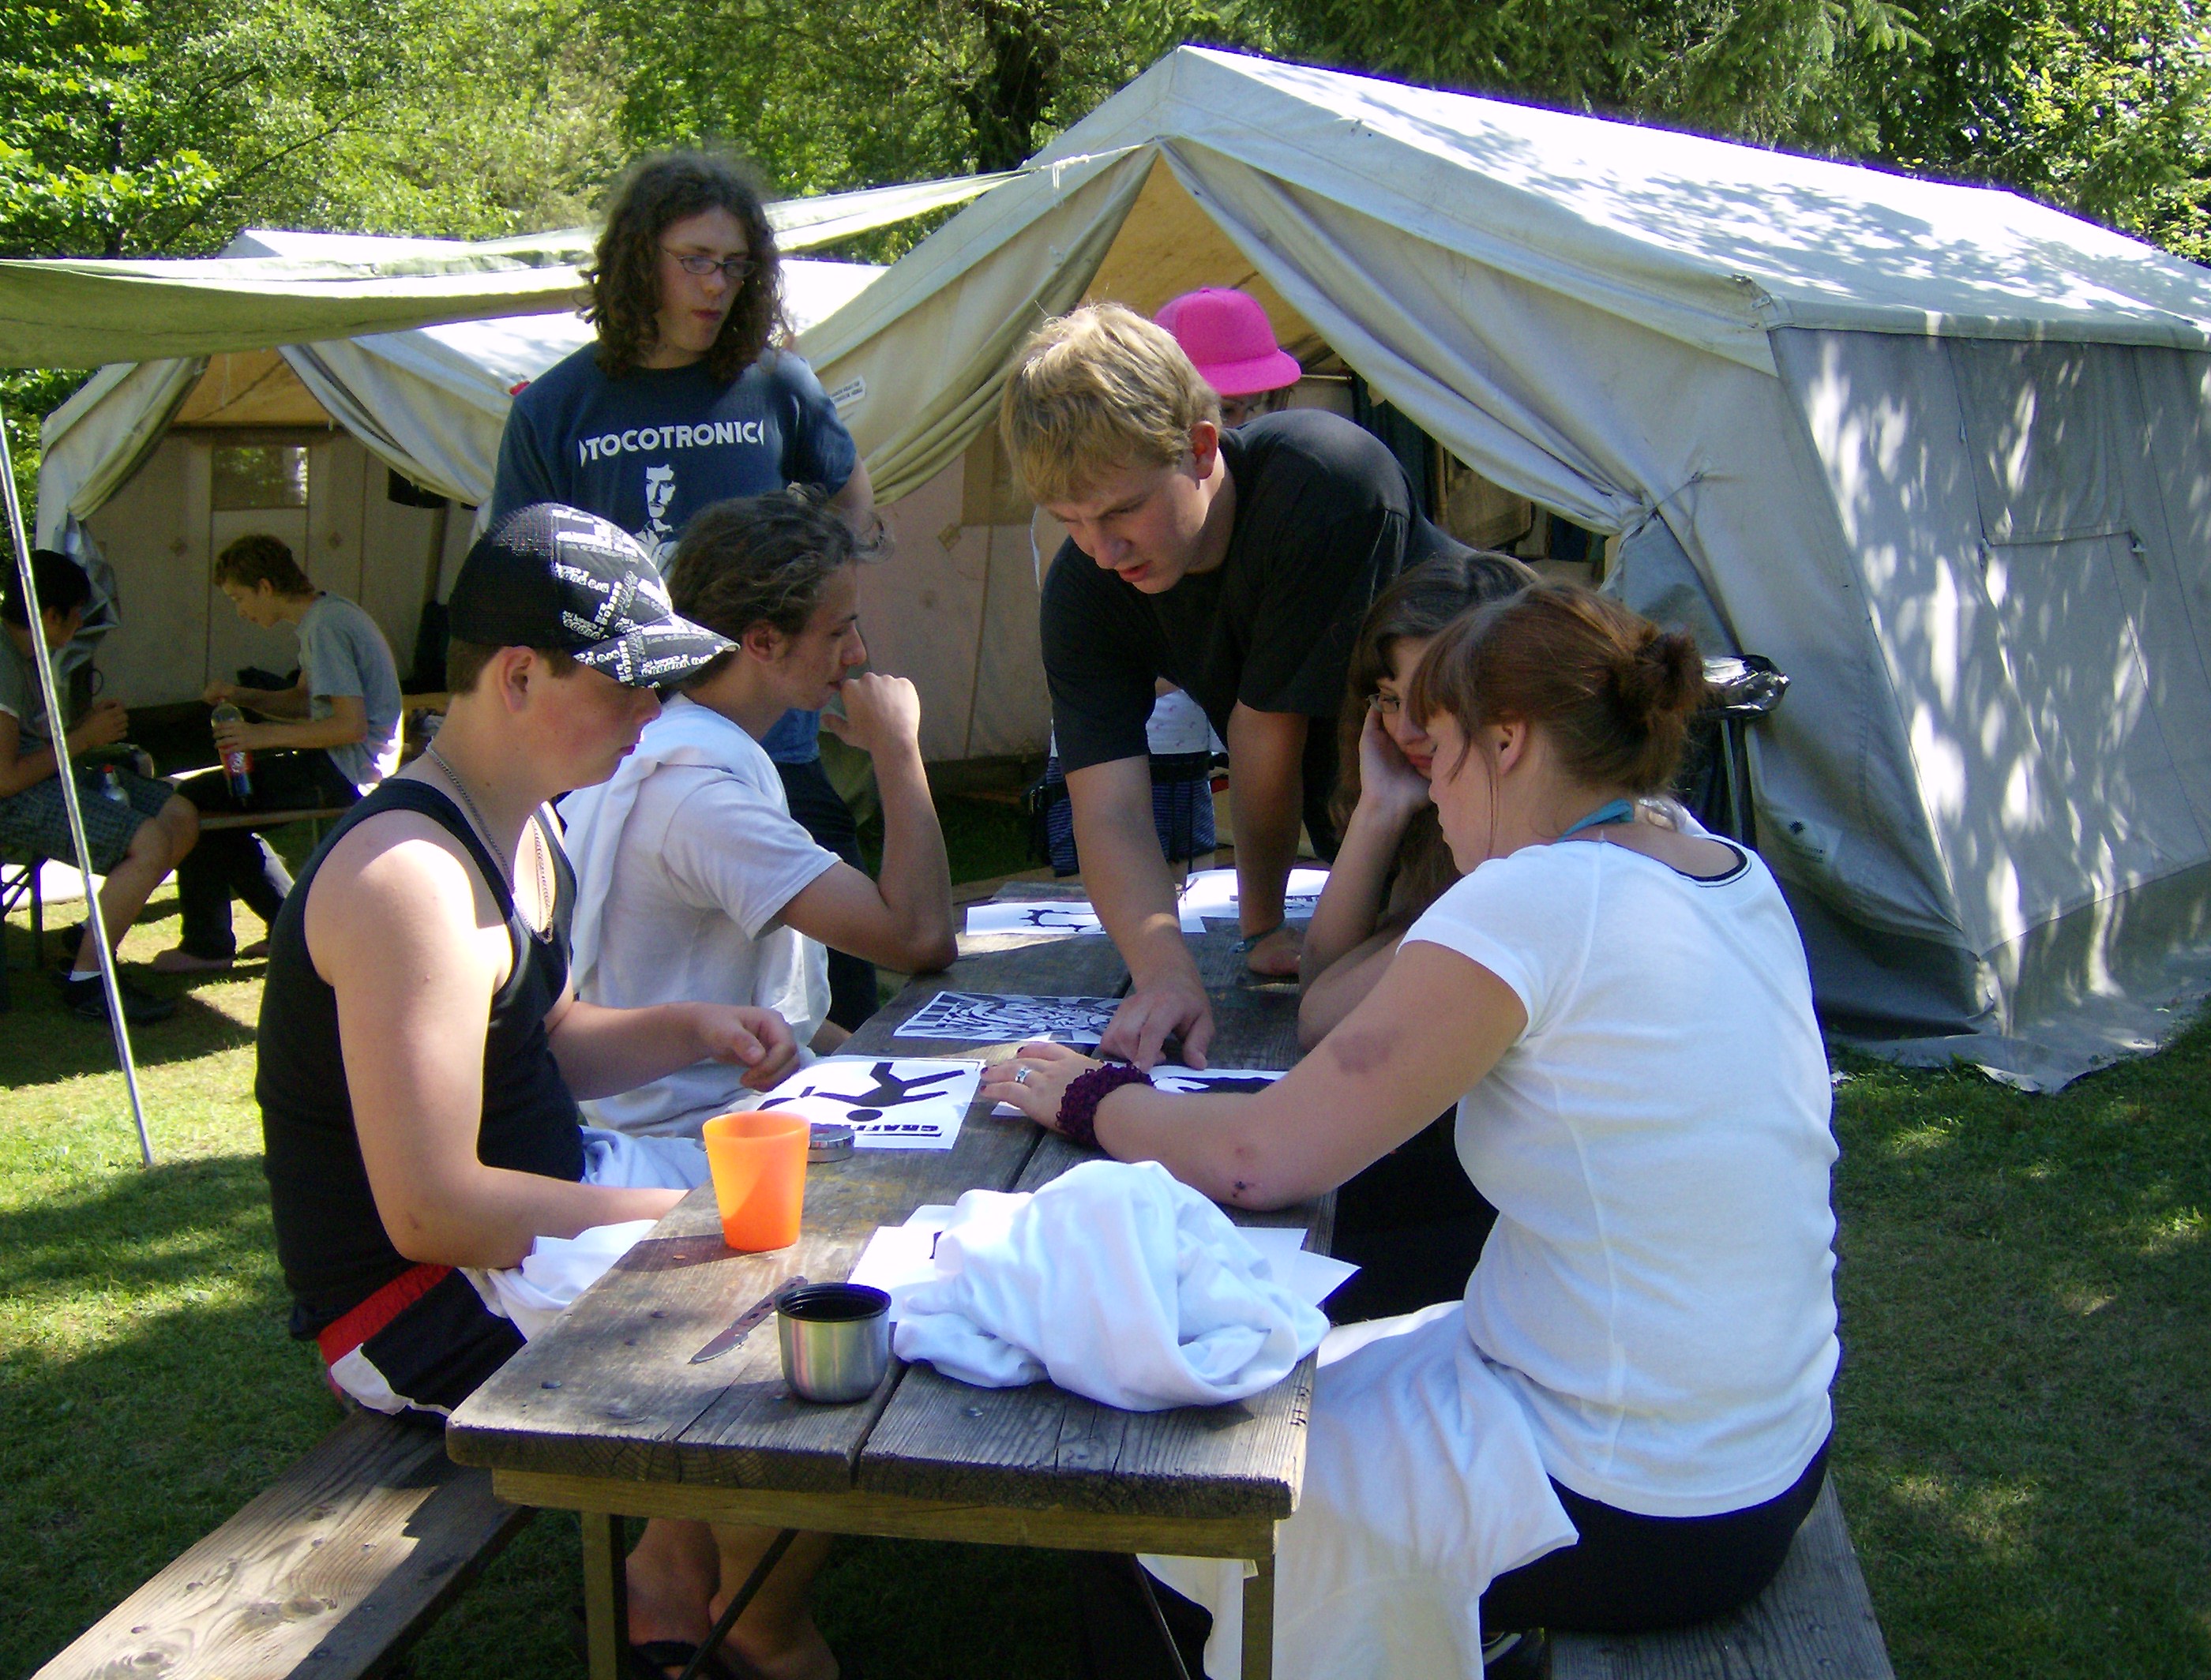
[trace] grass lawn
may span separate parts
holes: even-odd
[[[1899,1672],[1909,1680],[1976,1677],[2199,1677],[2211,1669],[2211,1024],[2201,1024],[2165,1054],[2091,1078],[2057,1098],[2028,1098],[1970,1074],[1909,1073],[1854,1060],[1838,1097],[1840,1291],[1846,1345],[1834,1469]],[[16,1008],[0,1024],[0,1674],[27,1674],[185,1546],[228,1516],[337,1421],[310,1348],[286,1337],[251,1093],[259,967],[190,985],[176,1018],[136,1036],[160,1165],[142,1171],[105,1030],[63,1016],[46,981],[16,970]],[[855,1542],[839,1550],[819,1595],[827,1632],[874,1675],[1054,1680],[1066,1674],[1067,1574],[1051,1554]],[[572,1632],[578,1562],[573,1522],[552,1515],[536,1521],[416,1651],[420,1677],[582,1674]],[[175,941],[175,897],[165,890],[125,948],[136,960]],[[21,922],[8,930],[10,960],[28,958]]]

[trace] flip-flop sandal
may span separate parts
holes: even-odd
[[[700,1646],[676,1639],[633,1643],[628,1647],[628,1665],[632,1680],[674,1680],[700,1652]],[[725,1647],[722,1651],[708,1654],[698,1671],[700,1680],[761,1680],[757,1669]]]

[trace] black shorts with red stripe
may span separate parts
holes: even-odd
[[[491,1311],[465,1272],[449,1267],[418,1264],[323,1330],[317,1337],[333,1387],[371,1410],[434,1423],[441,1421],[524,1344],[512,1320]]]

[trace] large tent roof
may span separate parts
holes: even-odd
[[[1757,333],[1784,325],[1966,335],[2211,346],[2211,272],[2142,243],[2004,190],[1959,185],[1681,133],[1211,51],[1187,48],[1171,56],[1040,154],[1039,166],[1157,140],[1218,150],[1304,190],[1341,200],[1354,191],[1373,216],[1663,328],[1669,317]]]
[[[122,486],[169,426],[222,426],[340,423],[403,475],[468,505],[488,499],[500,436],[513,394],[592,338],[591,329],[570,309],[566,312],[453,322],[336,341],[106,366],[44,420],[38,532],[41,543],[59,544],[67,518],[88,517]],[[226,250],[226,257],[384,263],[412,247],[444,243],[249,228]],[[783,263],[785,320],[801,334],[851,300],[885,270],[877,265],[790,257]]]
[[[266,251],[201,259],[0,261],[0,366],[89,366],[187,357],[386,333],[439,323],[560,312],[578,304],[581,282],[576,269],[590,257],[591,230],[575,229],[484,242],[259,233]],[[978,196],[1007,178],[990,174],[782,202],[768,207],[781,250],[805,251]]]
[[[1596,529],[1620,530],[1650,511],[1608,491],[1594,462],[1527,419],[1527,393],[1470,350],[1463,324],[1478,317],[1546,339],[1571,305],[1772,377],[1775,328],[1840,328],[1908,335],[2211,347],[2211,271],[2003,190],[1953,185],[1669,131],[1204,49],[1172,51],[1057,140],[1008,184],[963,210],[808,338],[804,351],[832,387],[866,393],[848,417],[880,491],[891,498],[926,480],[985,425],[1021,341],[1037,320],[1096,294],[1152,302],[1123,251],[1133,240],[1174,268],[1178,251],[1228,257],[1292,336],[1325,342],[1393,404],[1475,468]]]

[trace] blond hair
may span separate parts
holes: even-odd
[[[1130,467],[1172,466],[1190,449],[1190,432],[1200,421],[1219,424],[1219,400],[1170,333],[1121,305],[1088,305],[1045,323],[1022,347],[1003,396],[1000,427],[1009,456],[1031,496],[1041,504],[1071,500],[1087,492],[1105,475]]]

